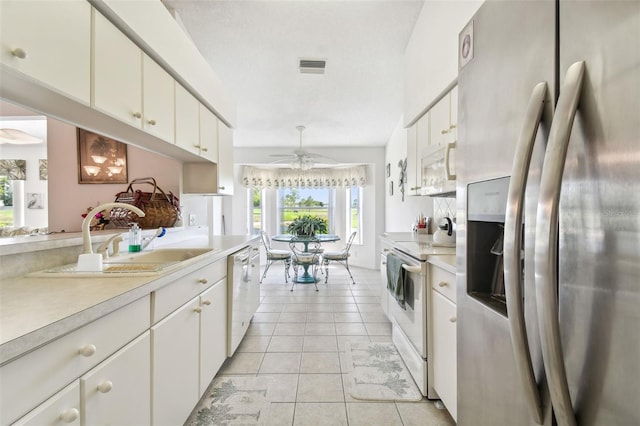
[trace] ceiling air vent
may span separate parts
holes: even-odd
[[[326,60],[322,59],[299,59],[299,69],[300,73],[313,74],[324,74],[326,69]]]

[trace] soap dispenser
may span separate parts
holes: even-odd
[[[132,223],[129,232],[129,241],[128,252],[141,252],[141,230],[138,225],[138,223]]]

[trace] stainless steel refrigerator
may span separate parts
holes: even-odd
[[[462,425],[640,425],[640,0],[621,1],[491,1],[486,1],[460,34],[459,111],[457,179],[458,423]]]

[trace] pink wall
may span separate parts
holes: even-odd
[[[77,131],[75,126],[49,118],[47,126],[48,138],[48,156],[49,178],[48,184],[49,226],[49,231],[57,231],[76,232],[81,230],[82,213],[86,212],[87,207],[93,207],[100,203],[111,202],[115,200],[115,194],[126,189],[127,184],[78,184]],[[128,145],[128,175],[129,181],[135,178],[153,176],[162,190],[179,195],[179,186],[182,164],[178,161]],[[142,185],[138,189],[149,190],[152,186]]]

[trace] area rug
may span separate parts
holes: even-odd
[[[185,424],[185,426],[202,426],[251,425],[258,425],[263,424],[268,415],[271,403],[268,391],[271,379],[267,378],[228,376],[223,376],[214,379]]]
[[[351,342],[346,352],[347,362],[353,366],[352,371],[348,374],[347,387],[351,396],[356,399],[382,401],[421,401],[423,397],[396,349],[393,343],[367,343]]]

